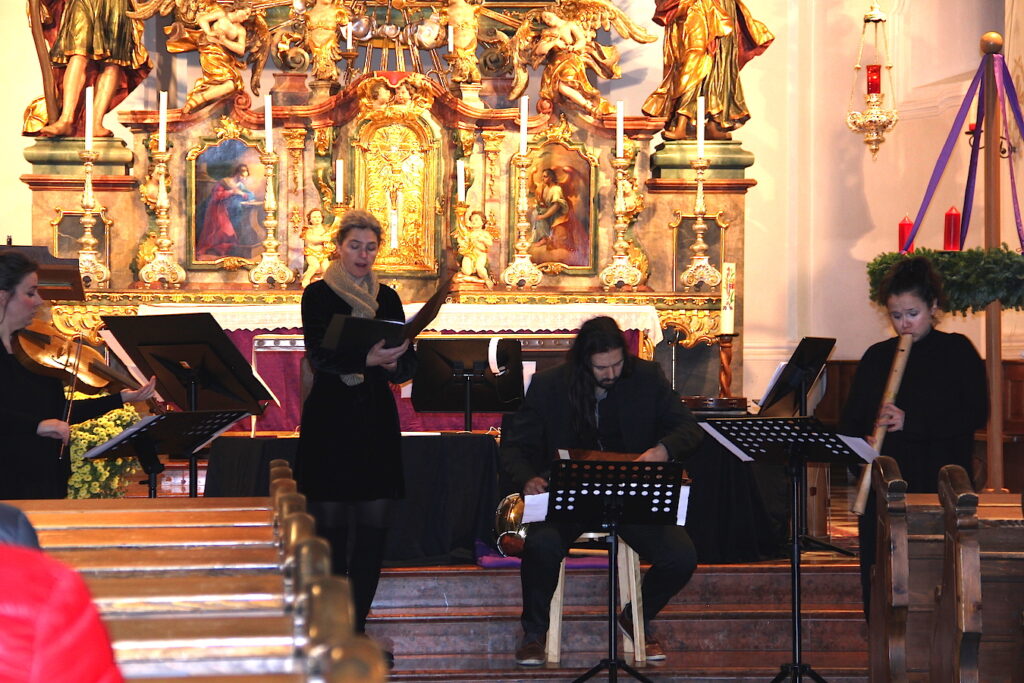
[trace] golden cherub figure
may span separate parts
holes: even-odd
[[[511,40],[502,48],[510,55],[514,77],[509,99],[517,99],[528,86],[530,69],[544,65],[539,92],[539,111],[549,111],[555,103],[566,104],[594,117],[611,113],[614,109],[590,81],[587,71],[591,70],[605,78],[620,78],[619,53],[615,47],[599,44],[596,39],[597,29],[614,30],[622,37],[642,43],[654,42],[657,38],[649,34],[608,0],[563,0],[551,6],[527,12],[521,25]]]
[[[343,0],[315,0],[315,4],[307,10],[304,45],[311,57],[311,73],[315,80],[337,82],[339,78],[337,63],[342,57],[339,44],[343,31],[351,19],[349,9],[344,5]]]
[[[462,257],[460,271],[455,277],[455,282],[466,282],[481,283],[490,289],[493,285],[493,281],[488,271],[488,252],[495,240],[497,231],[494,217],[489,215],[486,222],[480,212],[475,211],[456,224],[453,234],[458,246],[458,253]]]
[[[447,57],[452,65],[451,81],[459,83],[478,83],[482,79],[477,63],[476,51],[478,39],[477,35],[479,22],[478,16],[482,10],[482,0],[448,0],[445,12],[445,22],[452,35],[451,44],[455,50]]]
[[[302,276],[301,283],[303,288],[307,287],[314,279],[320,279],[326,271],[331,257],[336,249],[333,240],[335,230],[324,223],[324,212],[319,208],[313,208],[307,214],[307,223],[299,235],[304,239],[304,254],[306,259],[307,267]]]

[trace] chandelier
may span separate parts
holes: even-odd
[[[875,158],[886,133],[894,127],[898,120],[898,112],[894,109],[883,108],[884,96],[882,89],[882,63],[888,76],[890,94],[894,91],[891,73],[892,65],[889,59],[885,26],[886,16],[881,10],[877,2],[873,2],[864,17],[857,61],[854,67],[855,77],[848,104],[847,125],[853,132],[863,135],[866,144]],[[873,28],[874,55],[877,62],[866,65],[866,107],[863,112],[853,110],[853,98],[859,81],[865,42],[869,26]]]

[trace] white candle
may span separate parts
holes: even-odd
[[[731,262],[724,262],[722,270],[722,280],[720,334],[725,335],[735,334],[735,325],[734,321],[736,304],[736,264]]]
[[[346,30],[346,49],[351,51],[353,46],[352,40],[353,34],[352,22],[348,22]]]
[[[616,158],[624,158],[624,101],[617,101],[616,106]]]
[[[92,151],[93,147],[94,108],[93,107],[93,86],[85,87],[85,151]]]
[[[528,132],[527,123],[529,104],[529,96],[523,95],[520,101],[520,141],[519,152],[524,157],[527,153]]]
[[[456,161],[457,183],[457,195],[459,203],[465,203],[466,197],[465,174],[465,163],[462,159]]]
[[[273,120],[271,95],[265,95],[265,105],[264,109],[265,119],[265,145],[266,153],[269,154],[273,153]]]
[[[448,35],[448,49],[449,53],[454,53],[455,49],[454,36],[454,32],[449,26]]]
[[[293,0],[293,8],[295,12],[300,13],[304,12],[305,6],[303,0]]]
[[[398,212],[393,209],[390,215],[390,247],[394,250],[398,248]]]
[[[337,204],[344,204],[344,163],[343,159],[338,159],[336,162],[336,195],[335,200]]]
[[[159,94],[159,119],[158,136],[159,140],[158,147],[159,152],[163,153],[167,151],[167,92],[162,90]]]
[[[704,96],[699,96],[697,100],[697,114],[695,123],[697,136],[697,157],[703,159],[705,155],[705,121],[706,117],[705,110],[705,100]]]

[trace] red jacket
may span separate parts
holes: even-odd
[[[123,679],[115,662],[108,635],[83,580],[76,572],[40,551],[9,545],[0,545],[0,682],[66,683],[121,683]]]

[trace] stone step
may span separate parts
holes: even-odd
[[[199,547],[273,547],[275,542],[273,529],[269,526],[249,527],[165,527],[143,528],[80,528],[42,529],[38,531],[39,540],[42,547],[49,551],[74,549],[101,548],[145,548],[172,547],[181,549]]]
[[[119,667],[127,677],[190,675],[294,673],[296,667],[291,617],[281,616],[237,617],[198,617],[190,615],[186,617],[104,618]]]
[[[225,510],[171,510],[104,509],[87,511],[83,510],[63,511],[42,510],[26,512],[27,516],[37,530],[50,530],[74,528],[149,527],[267,527],[273,524],[272,511],[265,509]]]
[[[403,655],[457,654],[475,655],[513,652],[520,636],[519,606],[481,609],[457,608],[433,610],[372,610],[368,627],[370,635],[392,646],[395,653]],[[740,605],[714,606],[668,605],[654,625],[667,649],[677,649],[684,643],[687,651],[721,652],[744,651],[784,652],[790,649],[790,608],[788,604]],[[805,648],[821,650],[866,651],[866,628],[860,610],[807,602],[802,610],[803,644]],[[606,647],[606,612],[599,607],[589,608],[567,608],[563,617],[563,648],[571,652],[598,652]]]
[[[110,578],[106,577],[86,577],[86,581],[96,605],[104,616],[153,616],[177,614],[205,615],[243,613],[248,614],[281,615],[284,609],[283,580],[279,574],[244,574],[227,576],[143,577]]]
[[[559,665],[547,665],[540,667],[518,667],[509,653],[475,655],[397,656],[389,681],[434,681],[438,682],[471,681],[481,683],[507,683],[538,680],[564,683],[577,680],[586,670],[595,665],[605,656],[604,652],[565,654]],[[643,664],[628,662],[644,675],[659,683],[698,681],[702,682],[763,683],[778,674],[781,667],[789,658],[781,653],[767,656],[761,651],[733,651],[723,656],[717,652],[669,652],[666,661]],[[802,661],[830,683],[864,683],[868,682],[866,653],[857,651],[823,651],[804,650]],[[633,680],[620,670],[618,680]],[[594,680],[607,680],[604,675]]]
[[[381,608],[467,606],[481,605],[500,606],[519,606],[521,602],[519,569],[483,569],[473,566],[423,569],[386,569],[383,574],[374,605]],[[753,602],[786,603],[790,598],[790,571],[787,563],[759,563],[740,565],[707,565],[699,567],[688,585],[673,600],[673,604],[704,604]],[[861,605],[859,570],[855,563],[802,566],[802,592],[804,600],[856,607]],[[597,604],[607,593],[607,570],[580,569],[567,571],[564,602],[568,605]]]
[[[87,577],[98,575],[116,575],[120,576],[139,575],[175,575],[183,573],[206,575],[264,572],[281,573],[278,549],[265,545],[255,545],[248,547],[198,547],[185,549],[181,547],[145,548],[131,548],[119,547],[100,549],[46,549],[50,555],[74,568]]]

